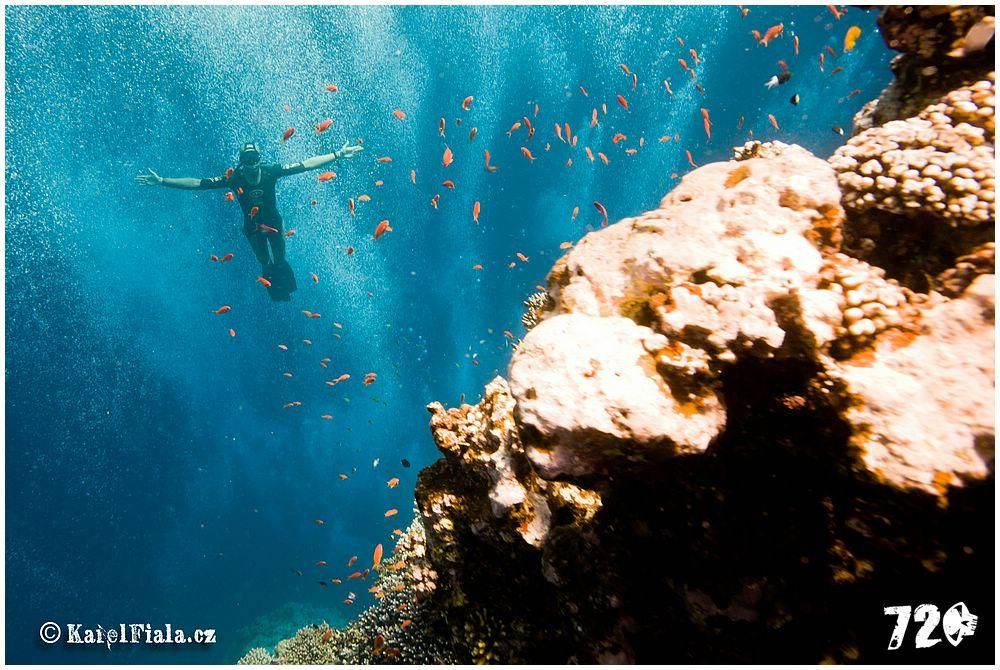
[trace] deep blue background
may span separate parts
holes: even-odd
[[[472,400],[509,359],[503,329],[520,334],[521,301],[543,280],[563,241],[574,241],[600,222],[591,202],[604,202],[613,220],[652,208],[688,168],[684,149],[700,164],[726,158],[749,135],[798,143],[825,157],[843,140],[830,126],[849,128],[853,113],[887,83],[889,55],[870,16],[854,9],[838,23],[825,8],[755,8],[743,19],[735,7],[208,8],[9,7],[6,11],[6,312],[7,660],[11,662],[232,662],[252,643],[270,644],[312,620],[342,621],[369,603],[363,585],[353,609],[340,604],[349,585],[324,589],[316,581],[343,574],[352,553],[368,560],[372,546],[409,521],[415,475],[437,456],[427,428],[426,402]],[[300,160],[361,136],[367,150],[324,185],[310,173],[281,181],[278,195],[301,288],[291,304],[271,303],[260,286],[236,208],[217,191],[198,193],[136,186],[132,178],[149,165],[165,176],[215,176],[232,164],[238,143],[256,139],[270,162]],[[37,627],[49,619],[93,626],[136,622],[219,629],[215,647],[82,649],[40,645]],[[824,45],[841,52],[844,32],[855,23],[865,30],[855,51],[817,66]],[[763,86],[783,57],[795,73],[790,83],[768,92]],[[505,132],[538,103],[535,137]],[[766,49],[750,35],[781,20],[786,34]],[[700,93],[676,61],[698,49]],[[580,138],[575,151],[555,139],[552,124],[568,122]],[[584,144],[610,156],[610,166],[585,160]],[[363,193],[373,198],[350,217],[346,198]],[[371,231],[385,217],[395,231],[375,243]],[[711,142],[703,131],[699,107],[709,108],[714,125]],[[590,130],[591,109],[605,101],[608,114]],[[333,390],[322,382],[343,371],[353,378]],[[618,65],[626,62],[640,77],[637,92]],[[310,129],[326,116],[335,122],[323,137]],[[456,153],[452,167],[440,165],[445,141]],[[236,259],[222,266],[207,257],[232,251]],[[483,202],[479,226],[470,219],[474,200]],[[284,146],[277,140],[288,125],[299,130]],[[499,172],[481,169],[487,147]],[[792,33],[801,37],[801,56],[792,56]],[[524,144],[538,157],[531,165],[519,153]],[[379,373],[374,386],[360,385],[367,371]],[[439,117],[447,117],[447,138],[437,136]],[[465,95],[476,96],[470,112],[460,110]],[[619,108],[615,94],[625,94],[632,111]],[[629,138],[615,147],[609,139],[620,130]],[[229,315],[212,314],[221,303],[234,306]],[[517,251],[531,258],[509,270]],[[438,186],[445,177],[457,182],[454,192]],[[782,125],[778,132],[766,122],[770,111]],[[656,142],[677,132],[681,142]],[[428,203],[440,191],[440,209]]]

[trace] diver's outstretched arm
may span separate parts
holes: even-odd
[[[221,177],[210,179],[188,178],[169,178],[161,177],[150,168],[147,168],[150,174],[140,174],[135,178],[135,182],[141,185],[154,186],[161,186],[185,190],[203,190],[215,188],[222,188],[226,187],[225,178]]]
[[[345,142],[341,149],[332,153],[309,158],[302,161],[303,167],[307,170],[311,170],[323,167],[339,159],[351,158],[363,149],[362,145],[351,146],[349,142]]]

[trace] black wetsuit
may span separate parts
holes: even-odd
[[[264,165],[260,165],[260,180],[255,184],[251,184],[239,169],[228,178],[224,176],[201,180],[199,189],[228,189],[232,191],[240,205],[243,213],[243,231],[264,271],[263,275],[268,276],[267,270],[272,264],[272,256],[274,266],[285,265],[285,239],[281,216],[277,208],[275,192],[276,183],[279,178],[304,172],[306,169],[302,163]],[[273,233],[260,228],[266,226],[277,230]],[[254,207],[259,208],[253,217],[249,216]],[[270,254],[267,248],[270,242]]]

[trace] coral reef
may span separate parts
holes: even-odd
[[[944,278],[953,296],[919,293],[888,277],[886,271],[841,250],[845,215],[836,170],[797,146],[744,146],[739,161],[704,166],[689,174],[654,210],[589,234],[554,265],[547,282],[551,303],[514,353],[508,379],[490,382],[480,403],[449,409],[430,404],[432,433],[444,457],[421,473],[416,498],[426,526],[428,563],[437,575],[429,599],[464,649],[462,659],[482,662],[839,661],[885,659],[883,600],[917,582],[932,593],[971,593],[991,572],[993,466],[993,245],[981,245]]]
[[[442,611],[428,608],[428,596],[434,591],[436,574],[426,559],[424,527],[418,516],[400,537],[391,556],[378,566],[374,583],[370,588],[377,602],[343,628],[332,628],[326,622],[301,628],[293,637],[280,641],[274,649],[273,664],[292,664],[453,664],[459,662],[461,645],[457,647],[441,617]],[[271,658],[266,650],[258,648],[249,652],[240,663],[257,663],[253,659]]]
[[[885,7],[879,21],[888,45],[903,52],[892,62],[896,78],[878,99],[866,105],[855,121],[855,135],[830,158],[844,193],[843,204],[849,215],[844,226],[844,251],[879,266],[905,287],[924,293],[942,289],[941,279],[952,280],[964,271],[955,266],[993,238],[995,215],[995,84],[993,36],[994,8],[990,6]]]
[[[522,324],[525,328],[529,330],[535,326],[543,318],[544,312],[551,308],[551,301],[547,293],[539,291],[530,295],[528,299],[524,301],[525,311],[521,318]]]
[[[267,649],[260,647],[256,647],[249,650],[242,658],[237,661],[237,665],[269,665],[273,662],[274,658],[271,653]]]
[[[882,614],[886,605],[966,601],[977,612],[993,606],[982,594],[993,580],[995,263],[994,226],[994,78],[983,35],[992,35],[992,7],[891,7],[879,19],[887,42],[904,53],[892,64],[898,79],[857,119],[857,134],[827,162],[792,144],[751,142],[734,150],[734,160],[695,168],[653,210],[590,233],[553,265],[545,292],[526,300],[526,335],[512,356],[508,377],[491,380],[476,405],[429,405],[432,435],[443,457],[420,473],[416,490],[418,519],[408,530],[377,582],[378,603],[344,630],[309,627],[276,648],[277,662],[478,662],[530,663],[665,662],[985,662],[993,652],[986,634],[957,648],[885,651],[891,627]]]

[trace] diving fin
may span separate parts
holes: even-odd
[[[264,276],[272,283],[267,289],[272,301],[290,301],[290,294],[297,289],[297,285],[293,271],[287,261],[283,261],[269,265]]]

